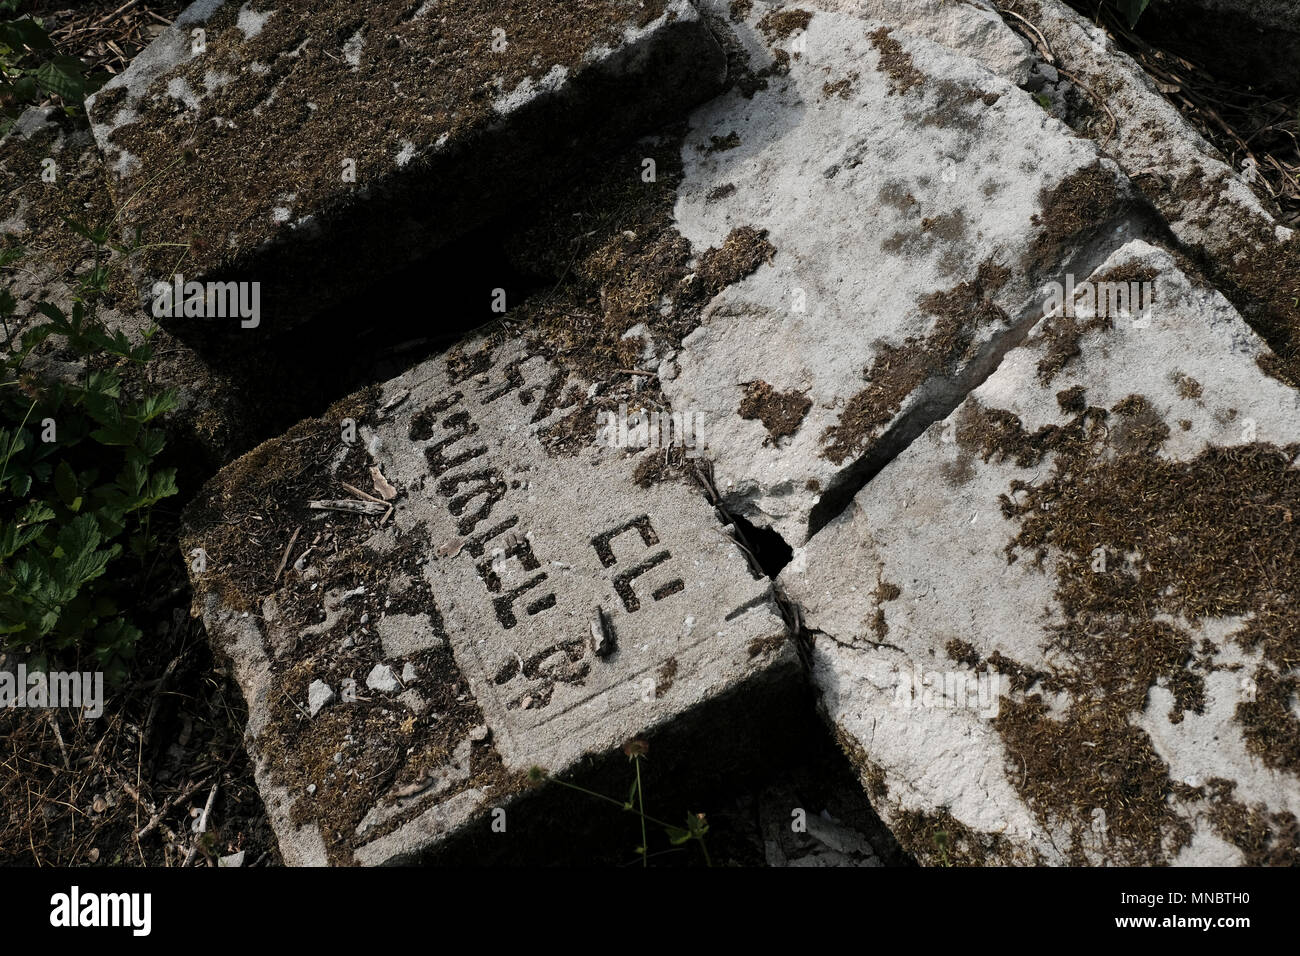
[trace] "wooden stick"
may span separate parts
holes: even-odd
[[[199,841],[206,831],[209,816],[220,782],[213,784],[200,818],[196,835],[187,852],[181,867],[189,865],[197,849]]]
[[[154,813],[146,825],[136,833],[137,840],[141,839],[153,831],[161,822],[165,814],[189,798],[195,792],[203,786],[203,782],[196,782],[188,787],[174,798],[166,803],[163,808]]]
[[[374,496],[346,482],[339,481],[345,489],[367,501],[375,502],[388,507],[388,502]]]
[[[277,569],[276,575],[273,579],[273,586],[277,584],[280,577],[286,566],[293,547],[297,540],[302,526],[300,525],[295,529],[287,546]]]
[[[103,18],[94,25],[98,26],[102,26],[110,22],[122,14],[137,6],[142,0],[128,0],[128,2]]]
[[[310,501],[307,506],[314,510],[324,510],[345,512],[370,516],[378,516],[384,514],[389,510],[389,506],[385,503],[369,501],[361,501],[353,499],[346,499],[342,500],[326,500]]]

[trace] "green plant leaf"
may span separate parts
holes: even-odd
[[[692,836],[691,831],[675,827],[667,827],[665,830],[671,844],[675,846],[681,845],[691,840]]]
[[[1150,4],[1150,0],[1120,0],[1120,7],[1127,17],[1129,29],[1134,28],[1140,17]]]
[[[0,42],[18,51],[25,47],[35,51],[53,49],[53,44],[42,25],[30,17],[4,22],[0,22]]]
[[[70,104],[80,104],[85,95],[85,82],[82,75],[82,65],[76,57],[64,56],[56,56],[39,66],[33,74],[40,88],[51,94],[58,95]]]

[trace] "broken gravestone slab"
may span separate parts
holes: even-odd
[[[486,833],[521,791],[532,766],[560,775],[586,766],[631,739],[685,724],[724,697],[761,711],[764,688],[794,686],[801,674],[767,579],[753,570],[700,492],[682,482],[636,483],[633,455],[596,444],[596,421],[586,451],[553,456],[543,444],[551,427],[573,428],[568,410],[587,385],[514,341],[481,341],[357,396],[257,449],[216,476],[188,512],[185,540],[198,604],[215,646],[227,654],[249,705],[248,741],[260,784],[287,863],[379,863],[417,858],[473,825]],[[724,736],[741,751],[751,713]],[[516,818],[505,833],[529,832]]]
[[[1119,165],[1163,217],[1178,241],[1273,349],[1268,371],[1285,381],[1300,382],[1300,236],[1279,225],[1261,197],[1267,194],[1266,179],[1249,155],[1234,169],[1161,92],[1154,79],[1117,46],[1104,28],[1085,19],[1060,0],[1014,0],[1007,9],[1027,21],[1046,43],[1027,88],[1048,100],[1054,113],[1094,140]],[[1104,89],[1107,103],[1101,107],[1092,97]]]
[[[143,303],[175,331],[242,341],[258,330],[291,326],[488,219],[521,198],[552,186],[587,147],[651,128],[718,90],[725,74],[725,57],[687,0],[588,0],[556,6],[531,0],[430,2],[385,0],[359,8],[344,0],[313,4],[294,0],[202,0],[186,8],[172,26],[87,102],[95,135],[105,154],[124,235],[138,236],[145,249],[135,258]]]
[[[755,7],[733,27],[742,46],[769,61],[763,86],[736,89],[695,111],[683,153],[684,170],[675,211],[679,229],[697,249],[716,245],[738,224],[763,230],[776,253],[769,264],[718,294],[661,378],[672,407],[705,421],[719,490],[733,510],[799,544],[877,468],[934,418],[954,406],[1037,315],[1034,297],[1040,283],[1069,269],[1084,273],[1129,233],[1131,188],[1114,166],[1016,87],[940,46],[847,13]]]
[[[1077,287],[1044,290],[1049,314],[953,414],[930,428],[867,485],[847,509],[797,554],[780,579],[814,637],[814,677],[826,712],[881,815],[907,849],[931,863],[1254,864],[1297,861],[1300,769],[1296,756],[1300,569],[1300,394],[1260,371],[1268,351],[1221,295],[1188,281],[1165,252],[1135,241]]]

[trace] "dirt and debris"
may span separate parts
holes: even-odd
[[[813,403],[806,393],[795,390],[780,392],[764,381],[742,383],[745,393],[737,412],[743,420],[760,420],[770,435],[766,441],[774,442],[797,432]]]

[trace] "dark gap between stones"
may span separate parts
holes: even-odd
[[[774,528],[759,526],[737,514],[730,514],[729,518],[742,534],[761,570],[770,578],[775,579],[792,558],[794,550]]]
[[[1220,75],[1246,87],[1264,92],[1272,90],[1279,96],[1289,96],[1300,83],[1300,18],[1293,22],[1291,29],[1278,29],[1264,25],[1241,10],[1210,10],[1192,3],[1173,0],[1156,0],[1145,9],[1131,32],[1151,46],[1200,61]],[[1070,6],[1092,21],[1097,15],[1096,0],[1067,0]]]
[[[824,811],[866,837],[884,865],[915,865],[876,813],[860,780],[817,712],[814,695],[802,670],[785,672],[745,693],[729,692],[685,718],[644,734],[650,748],[642,769],[647,814],[681,825],[687,813],[704,813],[710,827],[707,842],[714,866],[763,866],[766,862],[761,811],[765,805],[788,831],[795,808],[811,817]],[[551,782],[526,792],[506,806],[506,833],[491,832],[491,817],[482,819],[424,858],[403,861],[441,866],[528,865],[639,865],[633,848],[641,842],[638,816]],[[631,764],[620,750],[590,759],[564,779],[621,800],[628,792]],[[698,848],[688,844],[685,852],[655,857],[654,866],[703,866]],[[663,850],[666,840],[650,827],[651,850]],[[814,843],[811,836],[796,842]]]

